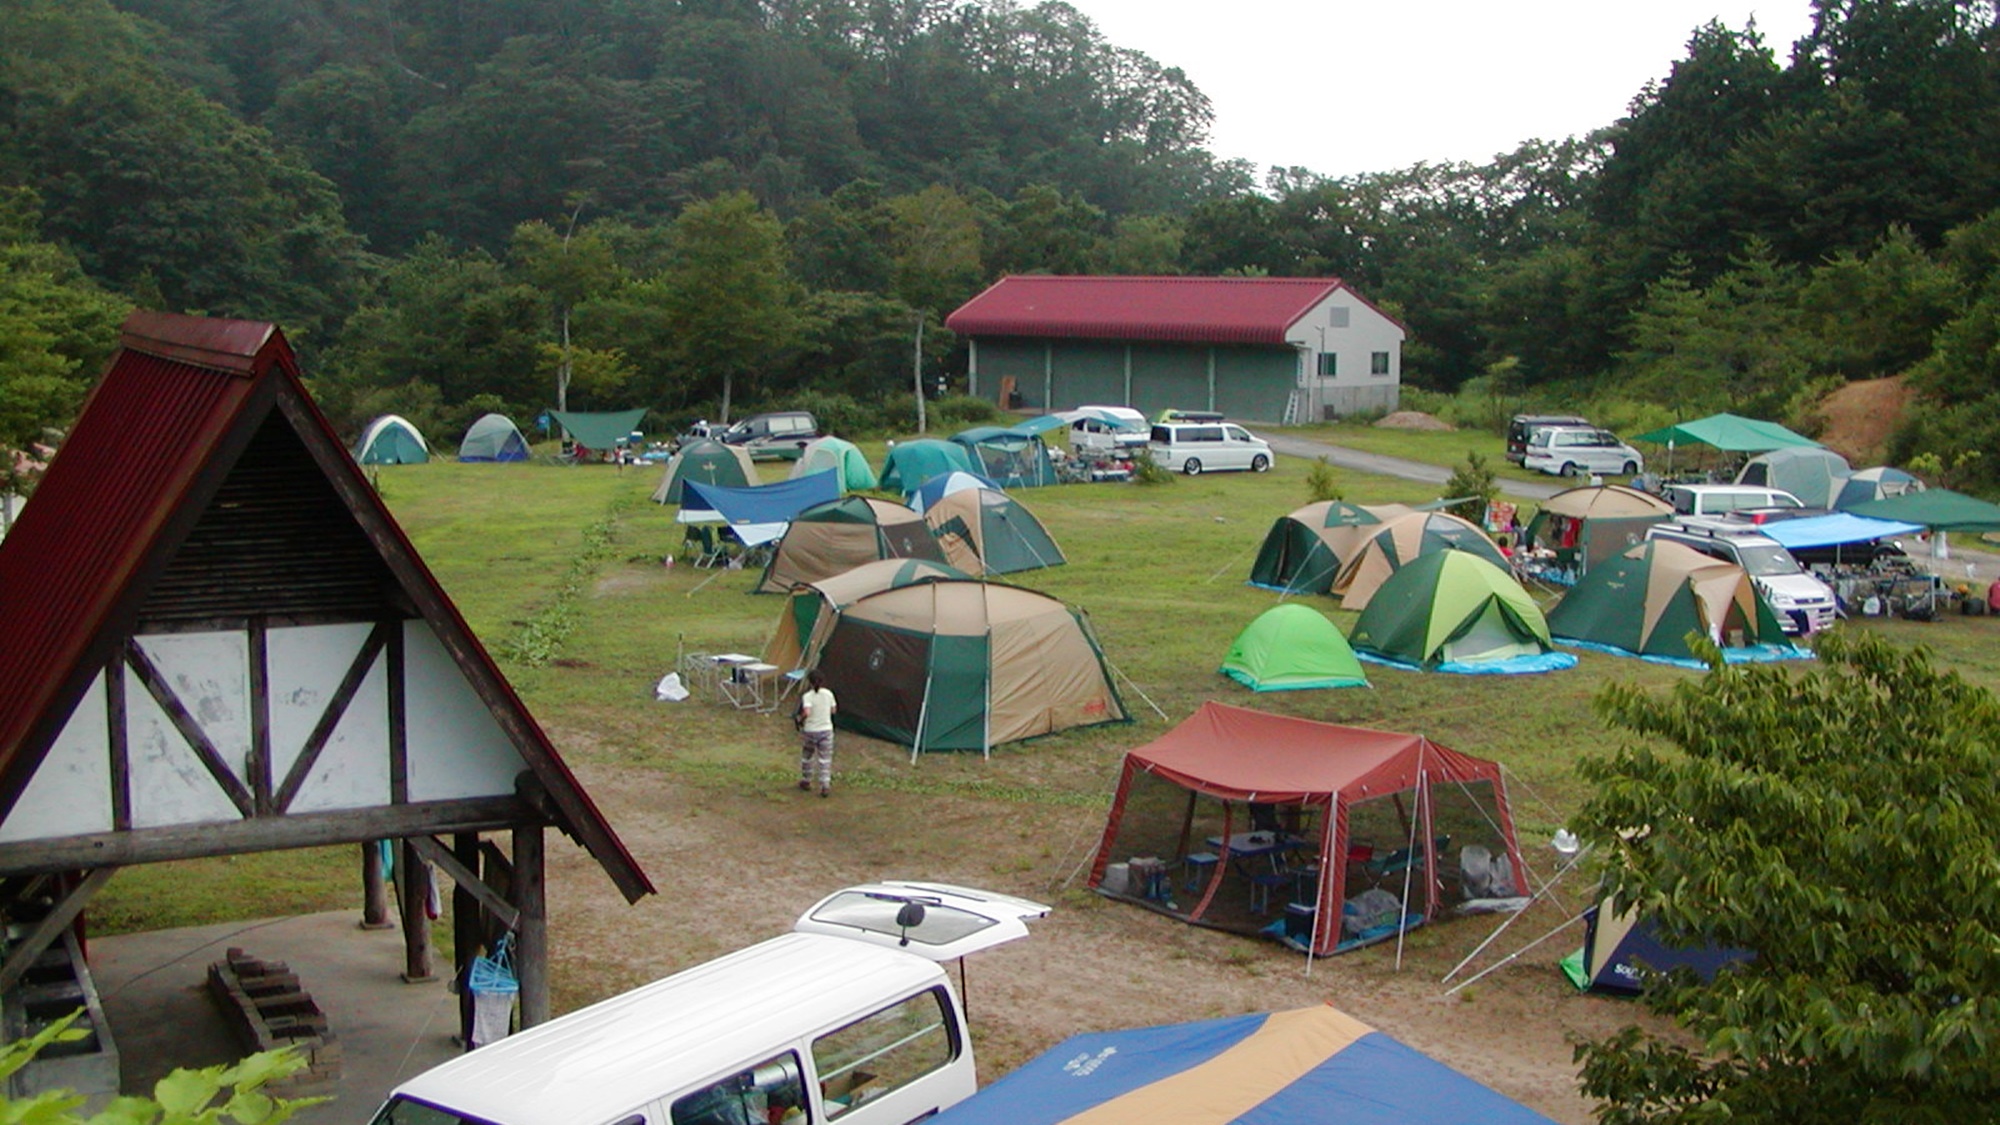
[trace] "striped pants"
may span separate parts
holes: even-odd
[[[830,788],[833,751],[833,731],[801,731],[800,782],[824,789]]]

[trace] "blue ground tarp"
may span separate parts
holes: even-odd
[[[818,504],[841,498],[842,491],[838,472],[830,469],[787,481],[748,487],[733,487],[685,481],[678,523],[727,523],[748,547],[780,537],[799,512]]]

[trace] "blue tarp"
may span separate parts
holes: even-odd
[[[1569,669],[1577,665],[1578,659],[1572,654],[1552,651],[1497,660],[1470,662],[1442,662],[1427,670],[1438,672],[1469,675],[1510,675],[1537,674]],[[1408,671],[1427,671],[1421,665],[1356,648],[1356,654],[1361,660]]]
[[[1184,1125],[1291,1125],[1312,1120],[1344,1125],[1421,1125],[1479,1122],[1483,1125],[1527,1125],[1551,1120],[1335,1009],[1320,1007],[1072,1037],[935,1119],[942,1125],[1054,1125],[1083,1118],[1106,1125],[1166,1121]]]
[[[809,507],[841,498],[842,490],[838,472],[829,469],[787,481],[748,487],[735,487],[684,481],[679,523],[725,522],[737,530],[738,535],[748,546],[778,538],[798,513]]]
[[[1889,520],[1875,519],[1844,513],[1835,513],[1824,516],[1766,521],[1760,528],[1763,533],[1788,549],[1802,549],[1872,541],[1887,536],[1910,534],[1922,531],[1921,525]]]

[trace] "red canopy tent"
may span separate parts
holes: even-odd
[[[1299,949],[1322,955],[1369,942],[1430,918],[1447,898],[1447,883],[1471,898],[1491,891],[1460,878],[1456,865],[1440,863],[1439,851],[1474,845],[1519,872],[1523,867],[1498,763],[1457,752],[1420,736],[1303,720],[1210,702],[1161,738],[1128,752],[1091,875],[1090,886],[1198,924],[1274,933]],[[1396,896],[1402,905],[1394,926],[1374,934],[1341,925],[1349,895],[1365,881]],[[1115,857],[1156,857],[1167,863],[1167,878],[1106,884]],[[1311,919],[1309,928],[1289,933],[1265,916],[1286,904],[1272,896],[1273,887],[1291,896],[1290,917]]]

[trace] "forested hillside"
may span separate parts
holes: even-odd
[[[931,376],[964,366],[941,316],[1007,271],[1344,275],[1411,326],[1405,369],[1413,386],[1573,404],[1614,395],[1685,415],[1726,408],[1813,425],[1808,406],[1839,381],[1906,373],[1924,397],[1893,452],[1934,454],[1957,485],[2000,484],[2000,460],[1963,456],[2000,438],[2000,87],[1994,5],[1953,0],[1816,0],[1814,32],[1798,44],[1766,44],[1753,29],[1703,26],[1619,120],[1588,137],[1532,139],[1484,164],[1430,164],[1347,178],[1217,161],[1206,149],[1210,105],[1177,68],[1111,43],[1068,4],[963,0],[0,0],[0,427],[16,446],[67,420],[110,339],[103,327],[131,304],[276,319],[307,352],[321,400],[346,425],[391,408],[449,434],[485,408],[653,406],[656,426],[781,398],[858,419],[908,387],[919,322]]]

